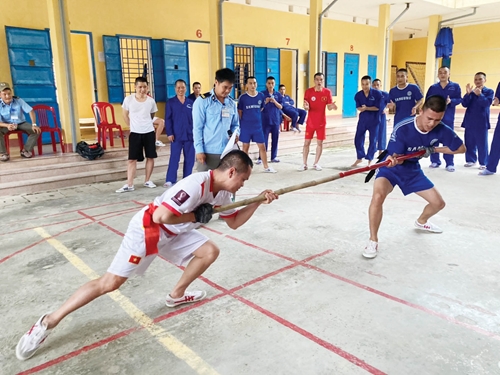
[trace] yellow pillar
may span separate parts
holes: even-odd
[[[209,0],[209,21],[210,35],[210,67],[209,69],[212,81],[215,76],[215,72],[219,69],[225,66],[225,61],[220,61],[225,59],[225,46],[220,44],[219,37],[219,23],[224,21],[219,19],[219,0]]]
[[[309,75],[309,87],[314,86],[314,74],[319,71],[318,68],[320,62],[318,59],[318,51],[321,51],[321,46],[318,45],[318,36],[319,16],[322,11],[322,0],[310,0],[309,15],[309,63],[308,67]]]
[[[372,79],[379,78],[382,82],[382,86],[387,92],[390,88],[390,73],[392,50],[392,42],[390,37],[388,41],[388,45],[389,51],[387,61],[387,67],[386,64],[386,49],[385,51],[386,35],[387,29],[390,23],[390,4],[381,4],[379,7],[378,30],[378,56],[377,73],[377,77],[372,77]]]
[[[425,90],[427,90],[432,84],[436,82],[437,73],[435,68],[436,62],[435,52],[435,48],[434,44],[438,33],[439,22],[441,21],[442,17],[438,15],[434,15],[429,17],[429,21],[427,42],[426,61],[425,84]]]
[[[57,93],[60,117],[64,140],[67,145],[66,149],[75,151],[76,143],[80,141],[80,132],[75,130],[79,128],[79,124],[75,123],[79,120],[73,66],[71,59],[71,47],[70,28],[68,16],[66,0],[47,0],[47,4],[51,43],[53,55],[54,68],[57,85]]]

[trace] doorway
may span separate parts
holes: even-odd
[[[343,98],[343,106],[342,117],[356,117],[356,105],[354,99],[354,97],[358,90],[359,70],[359,54],[350,54],[346,53],[344,56],[344,75]]]
[[[210,91],[214,83],[214,77],[210,77],[210,43],[194,42],[189,41],[188,44],[189,68],[189,80],[191,85],[195,82],[200,82],[202,89],[202,93]],[[186,95],[189,95],[192,91],[192,87],[188,87],[188,91]]]
[[[280,84],[284,84],[286,88],[286,94],[290,96],[295,102],[297,105],[298,87],[298,71],[297,67],[298,63],[298,54],[297,50],[293,49],[280,49],[280,77],[281,81],[278,83],[277,81],[277,87]]]

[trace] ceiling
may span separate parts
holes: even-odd
[[[444,20],[472,13],[473,7],[477,7],[475,15],[445,24],[447,26],[453,27],[481,23],[500,22],[500,1],[492,0],[392,0],[390,21],[392,22],[406,7],[406,2],[410,2],[410,8],[398,21],[394,26],[394,40],[400,40],[427,36],[428,22],[428,17],[432,15],[441,15]],[[328,12],[327,18],[376,26],[378,25],[379,5],[387,3],[387,0],[338,0]],[[233,3],[237,3],[269,9],[307,15],[310,0],[225,0]],[[323,0],[323,10],[330,4],[333,0]]]

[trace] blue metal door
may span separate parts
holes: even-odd
[[[358,90],[359,70],[359,54],[347,54],[347,52],[344,56],[344,75],[343,98],[343,111],[342,113],[343,117],[356,117],[356,107],[354,99],[355,94]]]
[[[166,94],[166,89],[165,64],[165,58],[163,48],[163,40],[159,39],[152,39],[150,43],[151,54],[153,75],[154,85],[154,99],[158,102],[166,102],[167,99]]]
[[[275,79],[275,89],[277,92],[280,82],[280,53],[279,49],[267,48],[267,76],[273,76]]]
[[[254,58],[255,76],[258,84],[257,89],[258,91],[262,91],[266,89],[265,85],[267,76],[267,53],[265,47],[254,47]]]
[[[187,42],[163,39],[164,47],[165,70],[166,88],[167,98],[175,97],[175,81],[182,78],[186,83],[188,88],[190,87],[189,76],[189,71],[188,48]]]
[[[103,35],[103,43],[105,59],[106,76],[108,91],[108,103],[122,103],[124,99],[124,90],[122,70],[122,65],[120,49],[120,42],[118,37],[114,36],[109,36]]]
[[[11,27],[5,26],[13,90],[16,96],[20,97],[24,100],[31,106],[38,104],[44,104],[55,108],[59,125],[60,124],[55,82],[53,69],[53,65],[49,31]],[[43,143],[50,143],[50,133],[44,133],[42,139]]]
[[[232,45],[226,45],[225,47],[226,67],[234,71],[234,46]],[[233,85],[233,88],[230,95],[234,98],[235,89]],[[233,83],[236,85],[236,82]]]
[[[368,55],[368,75],[371,77],[372,81],[377,78],[377,56],[375,55]]]
[[[326,67],[325,75],[326,81],[325,83],[327,88],[331,90],[333,96],[337,96],[337,53],[332,53],[326,52]]]

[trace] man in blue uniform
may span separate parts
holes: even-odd
[[[380,79],[375,79],[372,84],[372,88],[378,90],[382,95],[381,103],[379,110],[380,119],[378,131],[377,142],[377,149],[379,152],[379,156],[382,151],[386,149],[387,141],[387,120],[386,116],[387,110],[387,105],[390,101],[388,92],[382,90],[382,85]]]
[[[485,176],[488,175],[492,175],[496,173],[498,164],[500,159],[500,112],[499,114],[498,121],[496,126],[491,145],[490,152],[488,158],[488,162],[485,169],[479,172],[479,175]],[[498,106],[500,103],[500,81],[495,92],[495,97],[493,101],[493,106]]]
[[[363,158],[367,159],[369,165],[373,159],[376,148],[376,138],[378,135],[378,128],[380,120],[380,116],[379,111],[381,107],[382,95],[378,90],[371,88],[371,77],[367,75],[362,77],[361,82],[362,90],[356,93],[354,97],[356,104],[356,109],[360,112],[356,131],[354,139],[354,144],[356,149],[357,159],[351,167],[355,167],[362,162]],[[365,137],[367,130],[369,133],[369,144],[368,151],[365,153],[364,145],[365,141]]]
[[[442,96],[446,100],[447,108],[444,116],[442,122],[454,130],[455,110],[457,105],[461,104],[462,99],[460,86],[457,83],[450,81],[450,71],[448,67],[441,67],[438,71],[438,77],[439,81],[431,86],[427,92],[426,98],[436,95]],[[455,171],[453,154],[446,154],[443,156],[446,163],[446,171],[453,172]],[[440,158],[438,153],[433,153],[430,158],[431,161],[430,168],[438,168],[441,164]]]
[[[298,108],[295,107],[295,102],[290,96],[286,95],[286,86],[283,84],[279,84],[279,93],[283,96],[283,103],[282,101],[283,108],[283,112],[286,116],[290,117],[292,125],[292,130],[295,132],[301,132],[299,125],[303,125],[306,117],[307,113],[304,109]]]
[[[236,104],[229,95],[233,87],[235,79],[235,74],[231,69],[223,68],[216,72],[214,88],[201,99],[194,102],[193,109],[193,137],[197,163],[197,169],[199,172],[217,168],[222,154],[230,138],[229,134],[239,131],[239,121]]]
[[[279,135],[282,115],[282,104],[283,98],[281,94],[274,89],[275,85],[275,77],[269,76],[266,80],[266,90],[261,91],[265,98],[264,103],[264,107],[262,113],[262,121],[266,151],[267,151],[268,145],[269,134],[271,134],[272,141],[271,154],[271,162],[279,162],[277,156]]]
[[[195,153],[193,139],[193,120],[192,115],[193,101],[186,97],[186,82],[180,79],[175,82],[176,96],[167,100],[165,113],[166,119],[166,131],[171,146],[169,164],[166,176],[166,180],[164,187],[170,187],[177,182],[177,172],[179,164],[181,152],[182,151],[184,159],[183,172],[183,178],[189,176],[192,172],[195,160]]]
[[[251,140],[257,143],[259,150],[259,154],[264,167],[264,172],[269,173],[276,173],[276,170],[268,165],[267,158],[267,153],[265,148],[264,135],[262,125],[262,117],[261,112],[264,106],[265,98],[262,93],[256,91],[257,83],[256,78],[250,75],[246,80],[246,93],[240,96],[238,102],[238,112],[240,119],[240,140],[243,144],[243,151],[248,154],[250,144]]]
[[[374,183],[372,198],[369,209],[369,217],[370,239],[362,254],[366,258],[376,258],[378,251],[378,232],[382,219],[382,210],[385,199],[393,190],[395,185],[399,186],[405,196],[414,192],[428,202],[423,211],[414,224],[417,229],[437,233],[443,232],[440,228],[428,221],[433,216],[445,207],[445,203],[439,192],[435,189],[433,183],[424,175],[417,158],[411,159],[398,163],[395,158],[401,155],[410,154],[420,150],[426,150],[424,157],[428,157],[435,152],[446,154],[465,153],[465,147],[461,139],[456,135],[452,129],[444,125],[441,121],[444,116],[446,108],[446,100],[440,96],[432,96],[426,99],[420,116],[407,118],[395,126],[388,145],[387,152],[390,165],[379,169]],[[444,146],[436,147],[440,143]]]
[[[485,87],[486,79],[486,74],[482,72],[477,72],[474,78],[475,87],[469,84],[466,87],[466,93],[462,100],[462,106],[466,108],[464,119],[462,125],[465,129],[464,138],[467,150],[465,167],[473,167],[478,160],[480,165],[479,169],[483,171],[486,167],[488,156],[488,129],[490,129],[490,107],[492,103],[494,94],[493,90]]]
[[[200,95],[203,99],[204,97],[204,96],[201,92],[201,83],[199,82],[194,82],[192,85],[193,91],[188,97],[188,99],[192,100],[194,102]]]
[[[407,117],[414,116],[421,105],[423,101],[423,96],[418,86],[414,84],[408,83],[407,70],[402,68],[397,71],[396,76],[397,85],[391,89],[389,93],[390,101],[387,108],[395,110],[394,124],[398,123]]]

